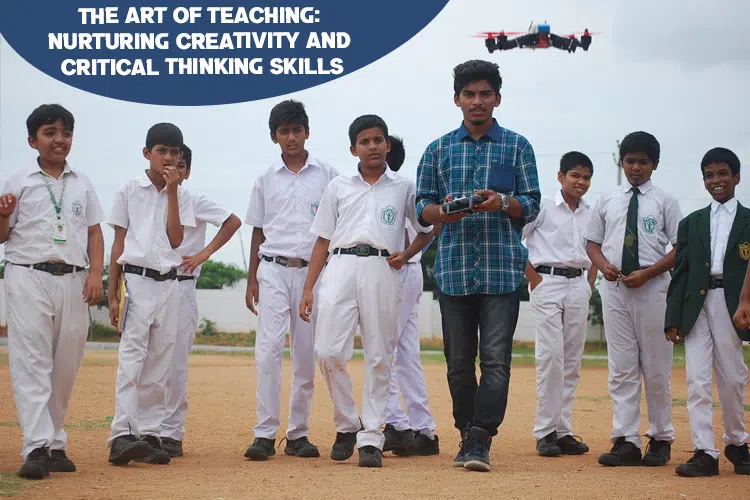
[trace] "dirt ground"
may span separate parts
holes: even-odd
[[[77,463],[78,473],[55,474],[45,481],[22,481],[13,475],[21,464],[20,451],[21,439],[7,365],[7,350],[0,350],[0,496],[66,499],[283,499],[318,498],[328,500],[356,498],[472,499],[485,498],[522,499],[660,499],[750,498],[750,479],[735,476],[729,463],[722,456],[719,477],[703,479],[676,478],[673,468],[692,454],[687,415],[684,369],[673,370],[674,423],[678,433],[669,466],[661,468],[605,468],[597,464],[597,456],[610,448],[611,404],[607,396],[607,369],[598,367],[584,368],[574,410],[574,430],[591,446],[591,453],[578,457],[543,458],[536,456],[532,431],[536,403],[534,365],[518,364],[513,366],[507,415],[491,450],[492,472],[483,474],[450,467],[460,438],[453,426],[444,362],[425,363],[430,403],[438,425],[441,452],[439,456],[399,458],[386,453],[383,469],[358,469],[355,454],[348,462],[338,463],[328,457],[335,436],[330,399],[322,379],[318,377],[312,409],[311,440],[321,448],[320,459],[299,459],[283,455],[283,446],[268,462],[250,462],[243,457],[255,422],[255,368],[252,356],[194,355],[190,358],[189,392],[190,400],[184,456],[165,466],[138,464],[118,468],[107,463],[108,416],[113,416],[116,352],[87,351],[68,414],[69,456]],[[357,400],[361,400],[363,364],[356,360],[350,364]],[[290,363],[284,360],[284,402],[289,398]],[[286,418],[286,405],[282,403],[282,423]],[[721,422],[718,408],[714,420]],[[641,410],[645,421],[645,401]]]

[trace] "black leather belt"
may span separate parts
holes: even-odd
[[[553,268],[550,266],[546,266],[542,265],[535,268],[538,273],[545,274],[550,274],[558,276],[563,276],[569,278],[574,278],[579,277],[583,275],[583,269],[579,268]]]
[[[194,280],[196,278],[193,276],[181,275],[177,275],[177,280],[180,281]]]
[[[135,274],[152,279],[156,281],[165,281],[177,279],[177,273],[176,269],[171,269],[168,273],[162,274],[155,270],[138,266],[127,264],[124,267],[124,272],[127,273]]]
[[[80,272],[85,271],[85,268],[64,263],[65,262],[43,262],[45,263],[29,264],[12,264],[19,266],[38,270],[52,274],[56,276],[60,276],[72,273],[75,271]]]
[[[724,288],[723,278],[718,277],[714,276],[711,276],[709,282],[709,289]]]
[[[308,262],[302,259],[296,258],[288,258],[280,256],[274,257],[262,256],[263,260],[270,262],[274,262],[285,267],[294,268],[302,268],[308,266]]]
[[[355,255],[360,257],[377,256],[382,256],[387,257],[391,254],[386,250],[381,250],[373,247],[369,245],[358,245],[348,248],[338,248],[334,249],[333,254],[350,255]]]

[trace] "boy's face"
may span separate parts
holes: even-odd
[[[350,148],[352,155],[360,158],[362,168],[377,168],[381,167],[385,160],[387,154],[390,150],[390,143],[385,136],[382,129],[378,127],[374,127],[362,131],[357,134],[355,145]]]
[[[461,108],[465,120],[475,126],[481,126],[492,120],[494,108],[499,107],[501,100],[501,95],[495,93],[488,80],[479,80],[481,81],[472,82],[465,86],[458,95],[454,96],[455,105]]]
[[[143,153],[144,157],[150,161],[150,169],[159,174],[164,174],[164,167],[171,166],[176,166],[182,157],[181,147],[156,144],[150,152],[147,148],[144,148]]]
[[[627,153],[622,159],[622,165],[626,178],[634,186],[638,186],[650,180],[652,173],[659,166],[649,159],[647,153]]]
[[[186,162],[184,158],[183,158],[178,161],[176,168],[180,176],[180,185],[184,181],[188,179],[191,173],[191,169],[188,168]]]
[[[563,193],[574,199],[579,200],[586,194],[590,186],[592,174],[590,169],[587,167],[581,166],[577,166],[564,174],[562,172],[558,172],[558,179],[561,184]]]
[[[732,199],[735,195],[735,187],[740,181],[740,174],[733,175],[728,164],[724,163],[713,163],[706,166],[703,173],[704,185],[706,189],[717,202],[723,203]]]
[[[277,128],[276,132],[271,134],[271,138],[275,144],[279,144],[283,154],[286,156],[295,156],[304,153],[305,142],[309,137],[309,133],[302,124],[298,124],[293,122],[283,124]]]
[[[71,130],[66,130],[61,119],[52,124],[44,125],[37,130],[36,137],[28,137],[29,146],[38,151],[41,159],[49,162],[58,163],[63,163],[70,151],[72,145],[73,133]]]

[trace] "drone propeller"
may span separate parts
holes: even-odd
[[[477,38],[481,38],[492,39],[500,36],[511,35],[520,35],[524,33],[520,32],[509,32],[502,31],[498,32],[480,32],[470,36]]]
[[[603,34],[600,32],[591,32],[587,30],[582,32],[581,31],[570,33],[572,34],[564,35],[561,36],[565,37],[572,38],[576,36],[577,35],[588,35],[590,36]]]

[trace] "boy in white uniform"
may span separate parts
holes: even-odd
[[[613,403],[612,450],[598,458],[600,464],[610,466],[665,466],[670,459],[675,433],[672,421],[672,405],[670,381],[673,356],[672,344],[663,337],[667,289],[670,282],[669,270],[674,266],[674,248],[667,253],[667,245],[676,243],[678,225],[682,217],[678,201],[651,182],[651,175],[658,166],[661,147],[655,137],[645,132],[634,132],[625,137],[620,146],[620,161],[628,182],[615,191],[600,198],[595,206],[586,233],[588,256],[605,278],[600,285],[605,333],[607,340],[609,375],[609,390]],[[644,380],[649,423],[647,452],[641,455],[640,417],[641,376]]]
[[[310,232],[319,236],[313,249],[310,267],[299,309],[300,317],[310,322],[314,303],[313,289],[331,251],[331,256],[322,278],[317,295],[316,351],[320,367],[333,401],[337,437],[331,451],[331,459],[339,461],[351,458],[356,443],[359,449],[359,467],[381,467],[384,438],[381,428],[385,422],[402,291],[402,277],[400,269],[430,241],[432,227],[423,227],[416,219],[415,183],[392,172],[385,161],[389,146],[387,125],[379,116],[365,115],[356,119],[349,128],[352,155],[360,159],[357,174],[339,176],[330,183],[323,196]],[[362,420],[358,415],[346,366],[353,353],[354,335],[359,323],[365,360],[365,375]],[[408,218],[419,234],[404,252],[405,223]]]
[[[5,243],[5,282],[7,297],[9,362],[14,395],[23,437],[22,457],[25,461],[18,474],[26,479],[44,479],[51,472],[74,472],[76,467],[66,454],[67,434],[63,428],[68,406],[83,354],[89,324],[88,307],[101,301],[104,246],[100,222],[105,218],[98,197],[88,177],[65,160],[72,146],[74,116],[60,105],[41,105],[27,119],[28,143],[39,155],[34,164],[14,172],[3,184],[0,195],[0,243]]]
[[[544,197],[541,203],[540,213],[534,221],[524,227],[523,236],[529,255],[526,274],[530,287],[530,300],[537,322],[535,346],[537,395],[536,421],[533,433],[539,456],[555,457],[563,454],[578,455],[589,451],[588,446],[572,435],[572,409],[575,391],[580,379],[580,367],[584,349],[590,300],[597,273],[586,252],[586,244],[583,234],[590,217],[590,206],[583,197],[589,189],[594,165],[585,154],[572,150],[561,157],[558,178],[562,188],[553,195]]]
[[[424,371],[420,360],[419,307],[424,285],[420,251],[403,266],[403,298],[397,326],[398,340],[395,349],[394,370],[391,377],[386,422],[384,433],[385,439],[383,451],[390,451],[399,456],[415,455],[426,456],[439,454],[439,437],[435,434],[436,426],[430,410]],[[405,159],[405,149],[401,138],[389,135],[390,149],[385,161],[393,172],[399,171]],[[417,233],[407,219],[406,229],[405,248],[415,239]],[[406,412],[402,409],[400,395],[403,395]]]
[[[162,449],[160,436],[167,400],[167,389],[178,326],[179,290],[176,278],[182,259],[177,251],[184,239],[184,227],[196,227],[193,205],[188,192],[180,184],[180,175],[176,166],[181,157],[183,138],[181,130],[172,124],[160,123],[149,129],[143,154],[149,161],[149,169],[142,175],[130,181],[117,191],[109,223],[116,231],[111,253],[109,291],[110,321],[121,333],[116,389],[116,410],[107,444],[110,448],[109,463],[122,466],[133,460],[142,460],[154,464],[170,463],[170,455]],[[118,296],[120,278],[126,283],[127,302],[123,319],[119,317],[119,301],[126,299]]]
[[[196,295],[196,285],[203,264],[230,240],[241,225],[241,220],[229,210],[217,204],[201,194],[191,193],[196,224],[195,228],[185,228],[183,244],[176,251],[182,256],[183,264],[178,268],[179,308],[178,328],[172,363],[171,373],[168,386],[167,409],[161,428],[162,448],[172,457],[183,456],[184,425],[188,406],[187,386],[189,353],[193,344],[199,320],[199,313]],[[176,166],[181,177],[180,184],[189,179],[192,171],[192,150],[185,144],[181,147],[182,158]],[[220,228],[217,234],[206,247],[205,243],[207,222]]]
[[[278,104],[270,112],[269,123],[271,139],[280,146],[282,155],[255,183],[250,198],[245,222],[253,227],[246,299],[246,306],[259,317],[255,349],[257,372],[257,423],[253,430],[255,439],[243,456],[252,460],[266,460],[275,454],[275,440],[280,421],[280,404],[282,361],[287,330],[290,335],[292,370],[292,385],[284,454],[299,457],[319,457],[319,450],[308,438],[311,403],[314,389],[315,367],[314,347],[315,327],[302,321],[297,314],[315,237],[309,231],[326,185],[339,174],[334,168],[311,155],[305,148],[305,142],[309,137],[309,120],[302,103],[288,99]]]

